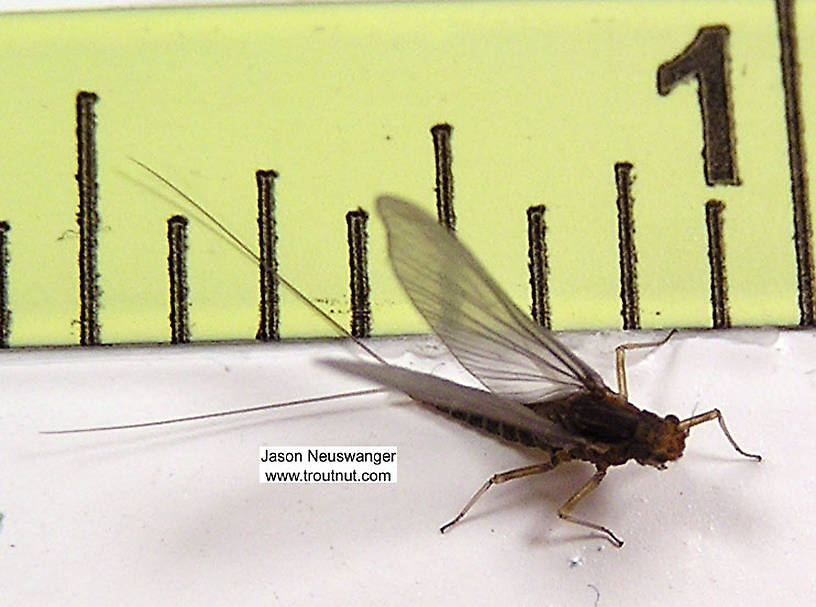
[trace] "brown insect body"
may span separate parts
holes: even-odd
[[[651,412],[639,409],[612,391],[596,392],[587,391],[574,394],[565,399],[525,405],[538,415],[550,420],[568,432],[586,439],[588,444],[561,448],[554,447],[547,436],[538,435],[520,427],[483,416],[432,404],[435,409],[478,429],[512,443],[517,443],[544,451],[555,464],[571,460],[587,461],[599,468],[621,465],[634,458],[639,464],[664,469],[666,463],[682,457],[688,430],[679,428],[680,420],[672,414],[663,418]]]

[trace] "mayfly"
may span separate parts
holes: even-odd
[[[385,196],[377,200],[378,211],[387,231],[389,255],[394,272],[417,310],[453,355],[487,390],[465,387],[445,379],[402,368],[358,362],[332,362],[331,366],[375,381],[502,439],[538,449],[544,455],[541,462],[490,476],[453,520],[440,527],[443,533],[462,519],[489,488],[507,481],[546,472],[569,460],[584,460],[594,465],[597,472],[558,509],[559,518],[600,532],[618,548],[624,544],[608,527],[573,516],[573,508],[602,482],[609,468],[632,460],[664,470],[667,463],[682,457],[690,427],[716,419],[733,448],[744,456],[761,462],[761,456],[743,451],[731,435],[718,408],[681,421],[675,414],[661,417],[628,402],[624,360],[627,349],[661,345],[665,342],[625,344],[616,348],[618,392],[608,388],[598,374],[550,332],[534,322],[515,305],[463,244],[429,215],[408,202]]]
[[[419,313],[462,366],[487,389],[469,387],[425,373],[390,365],[356,338],[352,338],[379,362],[324,361],[331,367],[370,380],[501,439],[535,448],[542,454],[541,462],[490,476],[453,519],[440,528],[443,533],[459,522],[490,487],[510,480],[544,473],[569,460],[582,460],[595,465],[596,473],[558,509],[559,518],[600,532],[617,548],[624,544],[608,527],[573,516],[573,508],[600,484],[609,468],[632,460],[664,470],[667,463],[682,456],[690,427],[716,419],[732,447],[744,456],[761,462],[761,456],[742,451],[731,435],[718,408],[683,420],[673,415],[662,417],[628,403],[624,360],[626,349],[657,346],[664,342],[625,344],[616,349],[618,392],[607,387],[599,375],[545,328],[536,324],[513,303],[465,246],[416,205],[386,195],[377,200],[377,208],[387,231],[389,255],[394,272]],[[125,425],[48,432],[65,433],[144,427],[222,416],[371,393],[378,390],[363,391],[187,417]],[[198,209],[245,252],[252,254],[223,224],[157,172],[136,161]],[[312,307],[313,303],[279,275],[279,279]]]

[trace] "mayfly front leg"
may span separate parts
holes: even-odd
[[[699,414],[678,423],[678,428],[685,431],[694,426],[717,419],[722,431],[730,443],[737,452],[746,457],[751,458],[757,461],[762,461],[762,457],[757,454],[752,454],[745,451],[738,445],[725,424],[724,418],[718,408],[705,413]]]
[[[515,479],[543,473],[551,470],[560,462],[556,461],[552,461],[523,467],[496,474],[489,478],[472,497],[456,517],[441,527],[440,531],[444,533],[463,518],[472,507],[485,492],[494,485],[500,484]]]
[[[612,544],[618,548],[622,547],[624,542],[620,539],[608,528],[599,524],[575,517],[571,515],[571,511],[579,502],[593,491],[600,483],[606,475],[606,468],[598,468],[597,472],[558,509],[558,516],[562,519],[578,525],[590,528],[603,533]]]
[[[625,364],[625,354],[626,350],[644,348],[658,347],[663,345],[676,333],[677,329],[672,329],[663,339],[653,342],[627,343],[617,346],[615,350],[616,356],[616,373],[618,385],[618,394],[626,401],[628,401],[628,395]]]

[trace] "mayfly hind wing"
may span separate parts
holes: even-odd
[[[389,196],[381,196],[377,201],[378,211],[387,230],[389,254],[394,271],[412,302],[436,334],[465,368],[495,394],[523,403],[534,403],[566,396],[581,390],[608,390],[599,375],[544,328],[536,324],[513,303],[468,249],[428,214],[412,204]]]
[[[583,439],[570,433],[554,422],[537,414],[522,404],[481,389],[465,386],[449,380],[425,373],[396,366],[345,360],[327,359],[320,363],[346,373],[367,379],[400,392],[423,404],[474,414],[527,431],[555,447],[568,447],[586,443]]]

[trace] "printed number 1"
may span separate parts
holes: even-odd
[[[703,151],[705,180],[708,185],[739,185],[739,179],[737,174],[732,112],[729,94],[729,86],[727,70],[727,47],[729,31],[725,25],[702,27],[692,42],[674,58],[660,66],[657,72],[657,88],[660,95],[668,95],[676,84],[691,76],[696,77],[702,118],[704,146]]]

